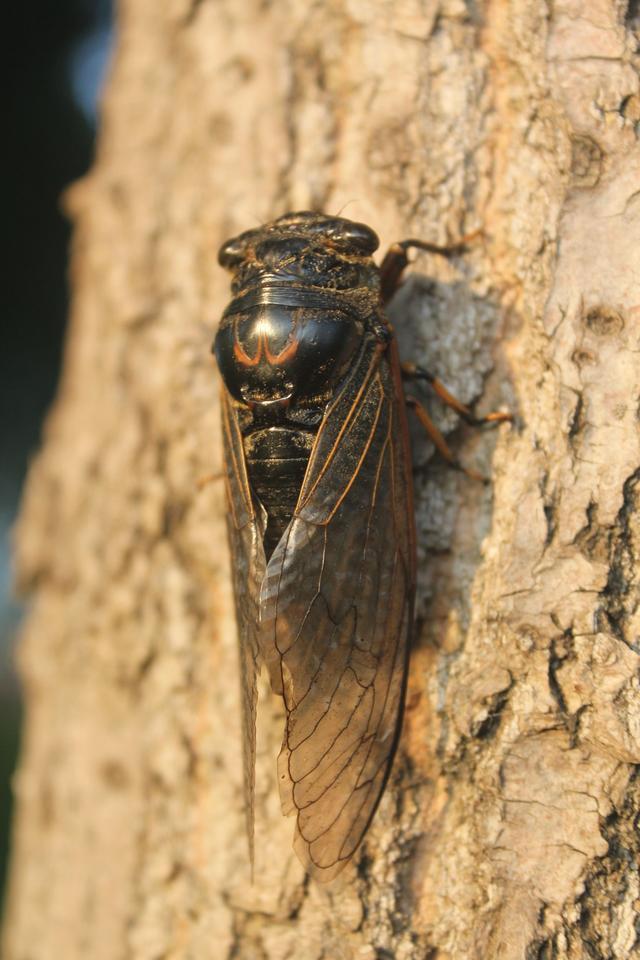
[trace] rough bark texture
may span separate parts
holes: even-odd
[[[35,594],[19,657],[28,709],[17,791],[12,880],[4,947],[6,960],[209,958],[411,960],[628,958],[638,946],[640,764],[640,440],[638,430],[640,322],[640,101],[637,4],[602,0],[393,0],[287,0],[273,5],[253,0],[124,0],[96,168],[68,197],[76,228],[73,273],[76,291],[62,387],[29,482],[17,540],[21,579]],[[198,478],[220,467],[217,376],[207,352],[228,287],[214,252],[227,235],[294,208],[338,210],[370,223],[386,243],[411,234],[442,242],[482,226],[486,237],[455,266],[423,256],[392,307],[402,348],[437,372],[464,399],[512,406],[518,423],[487,435],[459,429],[450,437],[462,457],[494,477],[486,490],[432,461],[418,480],[419,618],[404,734],[392,781],[357,862],[329,887],[309,883],[291,850],[291,823],[280,816],[274,768],[283,722],[277,703],[263,690],[259,751],[256,884],[250,887],[243,830],[237,666],[221,483],[198,489]],[[425,462],[429,450],[416,434],[416,461]],[[455,418],[435,410],[446,431]]]

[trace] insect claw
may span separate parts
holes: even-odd
[[[476,417],[470,414],[464,414],[458,410],[463,421],[471,426],[477,427],[488,426],[493,427],[505,422],[513,422],[514,418],[510,412],[506,411],[499,411],[493,412],[481,417]]]
[[[201,477],[196,481],[196,487],[199,492],[211,483],[224,479],[224,471],[219,471],[219,472],[208,474]]]
[[[490,485],[490,479],[474,469],[465,467],[459,463],[454,466],[464,473],[469,478],[486,486]]]

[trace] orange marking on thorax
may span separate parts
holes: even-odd
[[[266,359],[269,364],[278,366],[286,363],[296,355],[299,345],[299,341],[295,339],[291,340],[278,354],[273,354],[270,350],[266,333],[260,333],[258,337],[258,343],[256,355],[252,358],[247,354],[244,348],[236,338],[234,345],[234,357],[239,364],[246,367],[255,367],[261,362],[263,355],[263,351]]]
[[[265,337],[265,351],[268,362],[275,365],[282,365],[286,363],[296,355],[299,344],[299,340],[293,339],[288,343],[280,353],[272,355]]]
[[[258,340],[258,348],[255,357],[251,358],[244,349],[237,339],[234,344],[234,357],[239,364],[248,367],[254,367],[258,365],[262,357],[262,334]]]

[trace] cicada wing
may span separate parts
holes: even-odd
[[[324,881],[334,879],[355,852],[373,816],[389,774],[401,726],[413,606],[415,567],[412,485],[405,412],[394,341],[385,353],[378,344],[369,344],[352,375],[327,412],[315,442],[294,516],[268,565],[261,599],[262,651],[274,674],[278,662],[287,715],[286,731],[279,760],[282,811],[297,814],[295,849],[313,876]]]
[[[241,684],[243,760],[246,826],[250,860],[253,869],[257,690],[257,679],[260,663],[258,638],[260,589],[265,574],[266,564],[262,538],[264,519],[262,509],[252,497],[248,479],[240,429],[233,403],[224,391],[222,401],[224,447],[226,470],[225,476],[228,506],[227,525],[231,555],[238,636]]]

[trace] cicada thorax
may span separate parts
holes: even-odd
[[[335,298],[320,298],[313,292],[300,287],[284,288],[261,285],[232,303],[224,315],[215,341],[215,352],[225,385],[235,399],[251,407],[260,406],[265,410],[274,403],[277,408],[294,404],[308,404],[328,396],[347,368],[362,339],[364,326],[356,314],[348,312]]]
[[[337,219],[321,218],[323,230],[314,234],[315,215],[292,215],[268,230],[251,231],[225,244],[220,253],[220,262],[234,271],[233,298],[224,314],[213,346],[225,386],[239,408],[245,458],[252,492],[267,512],[264,546],[269,559],[292,516],[313,445],[327,404],[359,353],[369,332],[368,318],[375,312],[379,298],[379,276],[368,252],[378,244],[370,228]],[[339,224],[347,223],[358,234],[348,243],[339,237]]]

